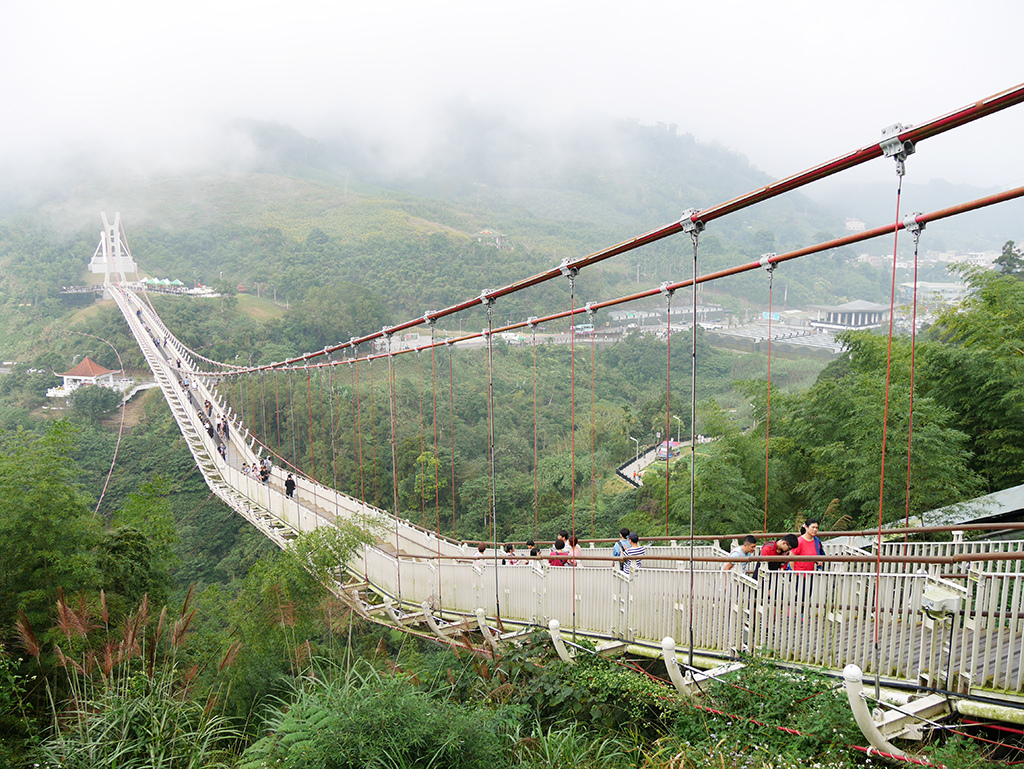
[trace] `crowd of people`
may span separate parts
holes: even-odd
[[[821,540],[817,535],[821,523],[816,519],[808,519],[802,527],[799,535],[790,533],[762,545],[758,554],[763,557],[780,556],[824,556],[825,552]],[[724,565],[724,570],[730,570],[738,565],[743,572],[749,575],[755,575],[763,563],[767,563],[767,568],[771,571],[781,570],[803,572],[824,569],[824,562],[809,560],[772,561],[749,561],[757,551],[757,538],[748,534],[739,545],[730,552],[730,558],[735,559]]]
[[[812,571],[824,568],[824,562],[811,560],[769,561],[754,561],[753,556],[825,556],[825,551],[818,533],[820,522],[810,518],[801,528],[801,534],[788,534],[766,543],[759,548],[757,538],[752,535],[745,536],[740,544],[729,553],[730,560],[722,568],[727,571],[738,566],[743,573],[754,576],[763,564],[771,571]],[[623,527],[619,539],[612,548],[613,566],[626,574],[640,569],[647,550],[640,542],[639,534]],[[586,565],[578,538],[563,529],[545,558],[550,567]],[[518,554],[514,543],[506,543],[500,552],[502,565],[514,565],[530,563]],[[527,540],[526,547],[532,559],[541,558],[541,553],[534,540]],[[487,543],[479,543],[473,559],[487,560]]]
[[[271,472],[273,465],[269,457],[265,457],[261,462],[255,462],[251,464],[243,463],[241,470],[243,474],[260,481],[265,484],[269,483]]]

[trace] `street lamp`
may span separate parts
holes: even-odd
[[[681,439],[681,421],[679,417],[675,415],[672,415],[677,422],[677,443],[680,443]]]
[[[639,470],[638,464],[639,456],[639,440],[630,436],[628,438],[636,444],[636,452],[635,465],[637,466],[634,471],[638,472]]]

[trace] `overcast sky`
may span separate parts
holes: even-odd
[[[452,99],[466,99],[541,123],[592,110],[649,123],[677,123],[680,130],[745,154],[755,166],[779,178],[877,140],[884,125],[920,123],[1024,81],[1024,3],[1019,0],[901,2],[886,0],[855,2],[637,1],[633,2],[401,0],[184,1],[160,3],[135,0],[2,0],[0,158],[61,158],[66,148],[109,151],[164,167],[238,150],[216,127],[236,117],[277,120],[318,138],[347,123],[390,137],[409,154],[430,146],[432,118]],[[949,135],[928,140],[908,164],[908,179],[921,183],[935,177],[1000,188],[1024,184],[1024,105]],[[855,180],[894,178],[890,162],[877,161]]]

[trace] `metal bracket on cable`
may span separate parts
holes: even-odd
[[[778,255],[774,252],[767,253],[761,255],[759,262],[760,266],[770,273],[772,273],[776,267],[776,263],[770,261]]]
[[[594,302],[587,302],[585,305],[585,310],[588,315],[588,318],[592,321],[597,311],[597,309],[593,307]]]
[[[667,297],[671,297],[674,293],[674,289],[669,289],[670,282],[666,281],[661,284],[659,288],[660,292]]]
[[[428,326],[432,327],[436,325],[437,319],[436,317],[433,317],[432,312],[426,312],[423,316],[423,320]]]
[[[489,307],[491,305],[495,302],[495,298],[491,294],[491,290],[485,290],[480,294],[480,299],[482,303],[485,307]]]
[[[527,319],[527,323],[531,329],[535,329],[539,322],[539,318],[536,316],[532,316]]]
[[[925,228],[926,222],[917,220],[917,217],[922,216],[921,212],[914,212],[903,219],[903,225],[905,230],[913,234],[916,243],[919,238],[920,234]]]
[[[700,211],[696,208],[691,208],[682,212],[681,217],[679,221],[683,232],[688,232],[692,234],[698,234],[705,229],[705,225],[703,221],[694,218]]]
[[[882,139],[879,145],[884,157],[893,157],[896,161],[897,176],[905,176],[905,162],[908,156],[916,152],[916,148],[912,141],[902,141],[898,135],[913,126],[897,123],[882,129]]]
[[[560,264],[559,269],[562,275],[569,278],[570,280],[575,279],[579,272],[578,268],[571,266],[568,259],[563,259]]]

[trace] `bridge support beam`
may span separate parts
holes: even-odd
[[[479,628],[484,638],[490,646],[494,654],[498,654],[498,646],[497,641],[491,629],[486,622],[486,615],[484,609],[478,607],[475,612]]]
[[[671,681],[680,694],[688,695],[689,691],[679,666],[676,654],[676,643],[673,637],[666,636],[662,642],[663,655],[666,667]]]
[[[844,667],[843,674],[847,695],[856,723],[872,747],[880,751],[891,754],[900,758],[906,758],[905,753],[888,742],[879,730],[872,717],[865,698],[862,683],[862,670],[856,665],[851,664]]]
[[[560,623],[555,618],[549,621],[549,629],[555,649],[562,661],[568,664],[573,664],[573,658],[569,653],[560,632]]]

